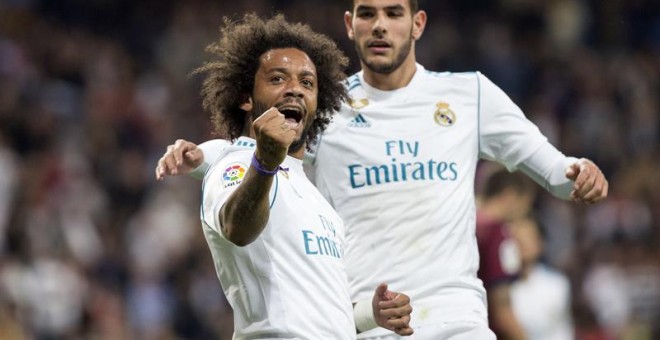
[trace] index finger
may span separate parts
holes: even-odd
[[[183,164],[183,157],[186,152],[196,149],[196,144],[182,139],[177,139],[170,151],[174,159],[177,166]]]
[[[260,116],[255,119],[253,123],[257,123],[258,122],[262,123],[266,123],[282,114],[281,114],[277,108],[273,107],[271,107],[260,115]]]
[[[408,297],[404,295],[400,294],[399,294],[392,299],[388,300],[383,300],[378,302],[378,307],[381,309],[385,309],[396,308],[407,305],[410,301]]]

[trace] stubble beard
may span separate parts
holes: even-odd
[[[359,58],[370,71],[380,74],[389,74],[393,72],[399,68],[404,62],[411,50],[412,44],[412,39],[410,36],[407,41],[404,43],[399,51],[391,62],[383,64],[383,63],[372,62],[368,61],[363,52],[363,49],[360,48],[359,43],[356,42],[356,50]]]

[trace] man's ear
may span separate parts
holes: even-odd
[[[246,96],[244,101],[243,102],[239,107],[241,109],[246,112],[251,112],[253,108],[253,101],[251,96]]]
[[[420,39],[424,31],[427,20],[427,15],[425,11],[421,10],[420,10],[414,15],[413,20],[413,28],[412,35],[414,40],[416,40]]]
[[[351,12],[347,10],[344,14],[344,21],[347,32],[348,37],[350,40],[354,40],[354,34],[352,26],[352,21],[353,17]]]

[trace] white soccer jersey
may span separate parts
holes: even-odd
[[[344,225],[336,213],[304,175],[301,160],[287,156],[282,166],[290,170],[276,174],[270,193],[271,210],[269,220],[264,230],[255,241],[244,247],[239,247],[228,241],[221,232],[218,214],[223,204],[239,184],[248,169],[256,141],[241,136],[234,145],[226,148],[204,177],[201,215],[204,233],[213,257],[217,273],[225,294],[234,311],[235,339],[354,339],[356,335],[343,258]]]
[[[542,149],[543,162],[569,164],[565,156],[548,144],[547,140],[502,91],[480,73],[433,73],[417,64],[417,71],[407,87],[391,91],[381,91],[366,84],[361,72],[348,79],[350,101],[344,105],[323,135],[317,147],[314,163],[316,186],[337,210],[347,226],[345,256],[351,294],[354,301],[369,297],[373,288],[380,282],[388,282],[391,289],[409,294],[413,309],[412,327],[450,321],[487,322],[485,291],[476,276],[479,261],[475,231],[475,211],[474,180],[479,157],[497,160],[512,169]],[[528,164],[535,176],[548,179],[548,174],[538,170],[541,164]],[[359,336],[372,336],[386,333],[384,329],[376,329]]]

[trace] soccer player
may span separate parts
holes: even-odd
[[[503,164],[510,170],[519,169],[557,197],[592,204],[607,197],[608,183],[599,169],[591,160],[567,157],[553,147],[504,92],[479,72],[464,73],[432,72],[416,63],[415,46],[426,25],[426,12],[419,10],[417,0],[354,0],[343,18],[349,36],[355,43],[362,70],[347,79],[349,98],[333,119],[316,146],[315,156],[310,158],[317,187],[336,209],[347,225],[344,251],[352,301],[370,300],[374,284],[383,280],[409,294],[414,305],[411,323],[417,339],[494,339],[494,334],[488,329],[485,290],[476,275],[479,261],[475,230],[476,213],[474,191],[475,170],[479,159],[489,159]],[[182,172],[183,166],[196,167],[205,158],[214,159],[214,155],[199,156],[199,151],[193,143],[178,140],[161,158],[156,169],[156,178]],[[359,334],[362,339],[397,339],[397,334],[379,328]]]
[[[481,191],[478,207],[477,216],[476,232],[479,252],[479,269],[477,275],[482,281],[487,293],[489,325],[499,339],[527,339],[525,332],[513,311],[511,300],[511,287],[520,272],[521,266],[520,252],[516,242],[508,230],[510,224],[524,218],[530,214],[535,195],[535,186],[527,177],[518,172],[510,173],[505,169],[491,170]]]
[[[234,311],[234,339],[355,339],[356,327],[362,330],[379,325],[403,335],[413,334],[408,324],[411,310],[408,297],[388,290],[386,284],[378,284],[370,302],[357,307],[355,323],[344,263],[344,226],[341,219],[306,177],[302,168],[302,159],[307,143],[314,140],[327,124],[329,116],[338,108],[346,93],[342,83],[347,59],[331,40],[301,24],[288,24],[281,15],[265,21],[254,15],[246,15],[242,22],[225,21],[221,39],[208,48],[220,58],[196,70],[206,76],[202,90],[204,107],[210,111],[217,131],[227,133],[235,143],[226,147],[204,176],[201,214],[203,231],[211,251],[223,290]]]

